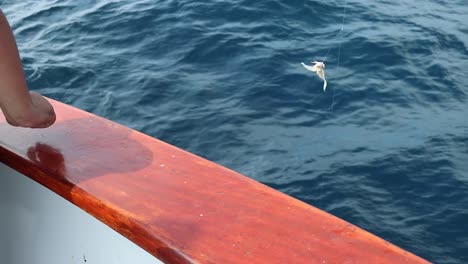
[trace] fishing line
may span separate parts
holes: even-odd
[[[340,35],[340,44],[338,45],[341,45],[342,36],[344,29],[345,17],[346,19],[347,0],[345,0],[344,3],[343,7],[343,11],[341,25],[340,29],[338,31],[337,36]],[[333,48],[334,47],[329,47],[325,56],[323,57],[322,62],[325,62],[330,52]]]
[[[348,0],[344,0],[343,10],[342,19],[340,30],[339,32],[340,34],[338,50],[337,67],[337,72],[339,71],[340,67],[341,52],[343,41],[343,35],[345,23],[345,21],[347,14],[347,10]],[[333,112],[334,104],[335,92],[335,88],[333,88],[332,93],[332,101],[330,107],[330,111]],[[325,61],[328,55],[329,51],[328,51],[326,56],[325,57],[324,61]]]
[[[345,23],[346,15],[347,17],[347,12],[348,0],[344,0],[343,11],[342,15],[341,24],[338,34],[339,34],[338,54],[337,63],[337,72],[340,68],[340,62],[342,45],[343,39],[343,35]],[[323,195],[323,178],[324,176],[322,172],[318,177],[319,189],[319,193],[317,201],[317,204],[320,208],[320,202]],[[333,88],[332,91],[332,100],[331,104],[329,108],[331,114],[333,112],[335,93],[335,88]],[[332,47],[330,47],[322,61],[323,62],[325,62],[328,57],[328,56],[332,49]]]
[[[302,62],[301,63],[302,66],[308,70],[317,74],[319,78],[323,80],[323,91],[325,92],[327,87],[327,83],[325,71],[325,62],[332,48],[330,46],[325,56],[322,61],[313,61],[314,65],[308,65]],[[346,17],[347,4],[347,0],[344,0],[342,20],[340,29],[338,32],[339,36],[340,35],[339,39],[339,43],[338,51],[339,49],[338,58],[338,68],[339,70],[339,66],[341,54],[341,49],[343,37],[344,25]],[[332,103],[330,108],[333,109],[334,99],[334,95],[332,98]]]

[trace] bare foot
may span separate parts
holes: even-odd
[[[56,116],[53,108],[51,104],[43,97],[39,94],[35,92],[30,92],[31,100],[31,105],[21,113],[16,112],[12,113],[8,113],[4,112],[7,121],[10,125],[22,127],[35,128],[45,128],[51,126],[55,122]]]

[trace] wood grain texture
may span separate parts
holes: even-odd
[[[426,263],[428,262],[336,217],[279,192],[235,172],[158,140],[107,120],[58,102],[51,100],[57,112],[57,123],[50,128],[41,130],[10,127],[0,116],[0,161],[24,174],[50,189],[105,223],[166,263]]]

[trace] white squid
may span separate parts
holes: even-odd
[[[324,91],[325,91],[327,86],[327,82],[325,76],[325,72],[324,70],[325,66],[324,62],[314,61],[313,60],[314,65],[312,66],[307,65],[302,62],[301,61],[302,66],[306,68],[308,70],[314,72],[316,72],[319,77],[324,81],[323,90]]]

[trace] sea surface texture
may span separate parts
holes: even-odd
[[[79,0],[0,0],[1,5],[14,30],[30,88],[47,96],[100,115],[214,161],[342,218],[426,259],[438,263],[468,263],[468,6],[466,0],[283,0],[233,1],[145,0]],[[301,66],[315,60],[325,60],[328,89],[323,93],[321,79]]]

